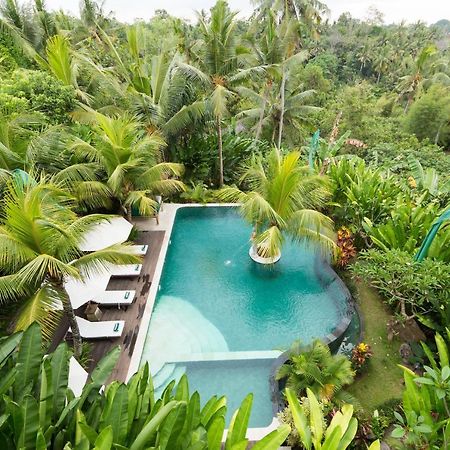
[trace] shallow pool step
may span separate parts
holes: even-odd
[[[237,351],[235,352],[210,352],[194,353],[182,355],[176,360],[167,361],[170,363],[194,362],[201,361],[219,361],[242,360],[276,359],[283,353],[280,351]]]
[[[218,329],[210,322],[191,304],[179,298],[169,297],[162,304],[163,306],[156,309],[152,318],[149,330],[148,344],[141,359],[149,361],[152,374],[156,375],[162,368],[166,361],[178,360],[181,355],[186,355],[219,352],[224,352],[228,350],[227,343]]]
[[[176,366],[175,364],[165,363],[155,375],[153,375],[153,383],[154,389],[157,389],[164,384],[167,380],[171,378],[175,370]]]
[[[185,373],[186,371],[186,367],[184,366],[175,366],[175,368],[169,377],[157,387],[154,386],[154,392],[155,398],[160,398],[164,390],[169,383],[174,379],[177,384],[181,378]]]

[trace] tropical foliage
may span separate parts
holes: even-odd
[[[352,364],[346,356],[341,354],[332,354],[329,347],[319,340],[315,340],[310,346],[303,347],[298,343],[294,343],[288,353],[288,361],[279,368],[276,377],[279,380],[283,380],[288,388],[298,396],[304,396],[307,389],[311,390],[322,402],[330,401],[339,402],[345,400],[350,401],[354,400],[342,389],[353,382],[354,372],[352,368]]]
[[[285,234],[293,240],[314,242],[323,249],[325,255],[336,252],[332,221],[318,210],[323,207],[329,194],[327,178],[313,173],[306,167],[301,164],[299,152],[291,152],[284,156],[278,149],[274,149],[266,158],[259,156],[253,158],[241,178],[242,184],[250,190],[246,191],[234,187],[224,188],[220,197],[226,201],[241,203],[241,212],[245,219],[253,225],[254,233],[252,238],[260,256],[272,258],[279,254]]]
[[[75,355],[81,356],[81,340],[73,308],[65,288],[65,282],[70,278],[78,280],[84,277],[89,277],[112,264],[123,264],[139,262],[139,257],[130,253],[125,245],[118,245],[84,255],[79,248],[85,234],[101,220],[108,220],[108,216],[98,215],[90,215],[78,218],[73,210],[74,200],[69,194],[56,184],[43,179],[37,183],[31,179],[25,184],[13,178],[4,194],[2,204],[3,222],[0,228],[0,265],[2,273],[0,280],[0,298],[2,302],[15,301],[20,304],[15,326],[19,330],[27,329],[35,320],[41,323],[48,340],[59,323],[58,318],[63,310],[68,319],[74,339]]]
[[[69,385],[69,373],[71,353],[64,342],[54,352],[44,356],[42,349],[43,342],[38,324],[33,324],[24,333],[20,332],[0,340],[0,371],[3,381],[0,408],[3,419],[0,428],[0,441],[3,448],[43,449],[49,448],[122,449],[137,450],[152,447],[163,449],[201,448],[213,450],[220,449],[225,426],[226,397],[211,397],[202,408],[198,392],[190,394],[187,378],[183,377],[178,383],[172,382],[165,390],[160,400],[155,398],[148,365],[144,366],[125,383],[116,382],[105,384],[120,354],[120,349],[116,346],[102,359],[92,373],[80,396],[75,396]],[[225,448],[246,448],[248,442],[245,437],[252,405],[252,395],[248,395],[235,413],[227,430]],[[275,450],[285,440],[290,428],[285,424],[261,440],[256,446],[257,450]]]
[[[385,24],[381,12],[372,9],[364,21],[343,13],[336,21],[325,20],[329,8],[319,0],[256,1],[252,15],[244,20],[222,0],[218,0],[210,11],[199,11],[196,22],[187,22],[159,9],[151,19],[122,24],[100,1],[82,0],[78,16],[52,11],[44,1],[0,0],[0,300],[5,307],[17,301],[10,328],[25,329],[37,319],[47,341],[63,311],[69,318],[78,356],[80,344],[73,312],[64,289],[65,278],[95,272],[106,264],[136,261],[123,245],[87,255],[77,250],[81,236],[98,220],[111,214],[154,216],[158,209],[157,197],[201,203],[222,200],[239,203],[243,217],[254,226],[253,248],[261,257],[276,258],[287,239],[318,247],[326,257],[335,257],[341,271],[353,263],[351,271],[377,289],[391,312],[442,332],[449,322],[450,262],[450,224],[444,223],[432,243],[426,259],[419,264],[412,259],[438,216],[450,206],[450,109],[450,22]],[[19,334],[4,343],[12,357],[0,367],[4,374],[0,434],[4,448],[65,448],[131,448],[181,448],[181,437],[189,442],[185,448],[217,448],[224,423],[223,399],[213,399],[201,410],[196,393],[188,398],[186,379],[160,400],[152,398],[148,369],[144,369],[127,384],[112,384],[99,393],[112,357],[106,359],[78,400],[50,370],[68,359],[67,348],[29,366],[21,349],[14,351]],[[324,417],[307,409],[314,393],[321,399],[338,396],[351,380],[349,361],[330,355],[327,348],[315,342],[313,348],[296,356],[282,368],[293,391],[304,397],[299,404],[289,395],[303,447],[341,449],[349,445],[355,426],[350,406],[343,406],[326,429]],[[448,366],[438,338],[439,365],[432,362],[421,378],[405,370],[406,391],[402,414],[395,432],[406,446],[446,447],[449,427],[445,421]],[[244,433],[251,397],[243,404],[230,429],[226,450],[245,449]],[[276,448],[287,428],[283,429],[254,448]],[[29,429],[23,425],[29,417],[36,418]],[[30,330],[25,340],[40,341]],[[435,407],[439,421],[429,414]]]

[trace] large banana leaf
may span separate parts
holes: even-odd
[[[38,377],[40,364],[42,359],[42,338],[40,328],[37,323],[33,323],[24,333],[19,346],[19,350],[17,360],[17,376],[21,383],[17,383],[15,393],[17,399],[21,399],[21,393],[24,392],[24,388],[29,384],[35,384]]]
[[[229,450],[233,449],[235,445],[245,440],[247,430],[250,417],[252,404],[253,400],[253,394],[248,394],[237,411],[234,413],[228,430],[227,437],[225,444],[225,450]]]

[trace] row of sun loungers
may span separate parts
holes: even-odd
[[[92,322],[80,317],[76,317],[81,337],[85,339],[99,339],[120,337],[123,332],[125,324],[123,320],[106,321]],[[134,290],[119,290],[115,291],[105,291],[95,295],[91,301],[100,305],[107,306],[127,306],[133,303],[136,293]],[[110,273],[112,277],[128,277],[141,275],[143,264],[132,264],[130,265],[122,265],[112,266]],[[148,250],[148,245],[135,245],[131,246],[134,252],[139,255],[145,255]]]

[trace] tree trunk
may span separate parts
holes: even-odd
[[[410,105],[412,102],[412,97],[410,96],[408,96],[407,102],[404,109],[404,114],[406,114],[408,110]]]
[[[379,83],[381,75],[381,73],[379,70],[377,80],[377,85]]]
[[[224,183],[223,174],[223,158],[222,137],[222,131],[221,122],[219,118],[217,120],[218,146],[219,164],[219,187],[222,188]]]
[[[281,104],[281,108],[279,124],[278,142],[277,146],[279,150],[281,147],[283,128],[284,113],[285,107],[285,94],[286,74],[284,70],[283,71],[281,86],[280,93]]]
[[[261,108],[261,112],[259,118],[258,124],[257,126],[255,140],[259,140],[260,135],[262,131],[262,126],[264,118],[265,107],[267,102],[267,98],[269,89],[268,89],[267,85],[266,85],[264,93],[263,100]]]
[[[81,356],[82,350],[82,341],[78,325],[74,311],[72,305],[71,305],[69,296],[66,291],[64,287],[61,287],[65,298],[63,302],[63,308],[66,315],[68,319],[71,330],[71,332],[73,339],[74,355],[77,359]]]
[[[444,120],[441,125],[440,125],[438,129],[435,137],[434,144],[437,145],[439,140],[440,134],[441,131],[443,127],[446,123],[446,120]]]
[[[131,224],[132,218],[132,208],[130,205],[127,209],[126,207],[126,218]]]

